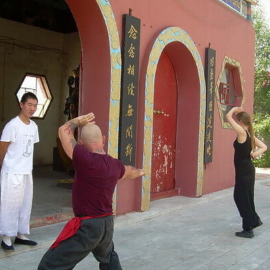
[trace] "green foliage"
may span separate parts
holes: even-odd
[[[258,137],[263,138],[264,141],[269,141],[270,139],[270,116],[260,113],[255,113],[254,116],[254,127],[255,131],[258,136]],[[270,167],[270,164],[269,165]]]
[[[255,159],[253,162],[255,166],[255,167],[260,168],[269,168],[270,166],[270,150],[267,150],[262,156],[260,159]]]
[[[270,28],[266,21],[263,10],[259,1],[259,5],[253,9],[252,13],[253,17],[253,24],[255,29],[256,39],[256,48],[255,71],[255,77],[254,110],[254,128],[257,135],[265,141],[270,141],[270,60]],[[256,166],[263,167],[270,167],[270,154],[268,150],[267,152],[261,159],[255,160]]]

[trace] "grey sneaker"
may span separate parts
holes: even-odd
[[[248,230],[244,230],[240,232],[236,232],[235,235],[239,237],[250,238],[254,237],[254,234],[252,229]]]

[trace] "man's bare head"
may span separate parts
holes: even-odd
[[[81,135],[81,139],[83,142],[84,143],[102,143],[103,141],[102,133],[100,129],[97,125],[93,124],[86,124],[82,129]]]

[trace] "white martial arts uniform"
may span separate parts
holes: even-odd
[[[0,234],[11,237],[17,235],[17,233],[24,234],[29,234],[30,215],[31,213],[33,193],[33,182],[32,177],[34,144],[39,141],[38,127],[31,119],[29,125],[27,125],[21,121],[19,117],[17,116],[7,123],[2,133],[1,141],[10,143],[3,161],[0,179],[1,183],[0,196],[1,194],[0,209]]]

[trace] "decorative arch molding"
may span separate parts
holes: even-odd
[[[115,158],[118,158],[118,148],[119,126],[120,102],[121,73],[121,53],[119,35],[115,18],[112,8],[108,0],[96,0],[99,7],[103,16],[106,26],[108,32],[109,40],[111,64],[111,78],[110,101],[109,117],[108,138],[108,154]],[[116,213],[117,188],[116,186],[113,198],[113,212]]]
[[[111,79],[110,102],[109,116],[108,141],[108,154],[116,158],[118,157],[118,143],[119,123],[120,101],[121,72],[121,53],[119,35],[115,18],[112,8],[108,0],[96,0],[99,7],[103,16],[107,28],[109,39],[110,52],[111,64]]]
[[[198,74],[200,89],[200,110],[199,121],[198,158],[197,173],[196,196],[202,196],[203,172],[203,161],[204,145],[205,123],[205,116],[206,94],[205,83],[204,70],[201,58],[195,44],[191,38],[183,29],[176,27],[169,27],[160,33],[154,43],[150,54],[147,68],[145,88],[145,105],[144,128],[144,138],[143,161],[143,167],[147,174],[143,177],[142,184],[141,208],[142,212],[148,210],[150,205],[151,172],[152,143],[153,125],[154,92],[155,75],[160,56],[165,47],[172,42],[181,42],[188,50],[191,54],[196,64]]]

